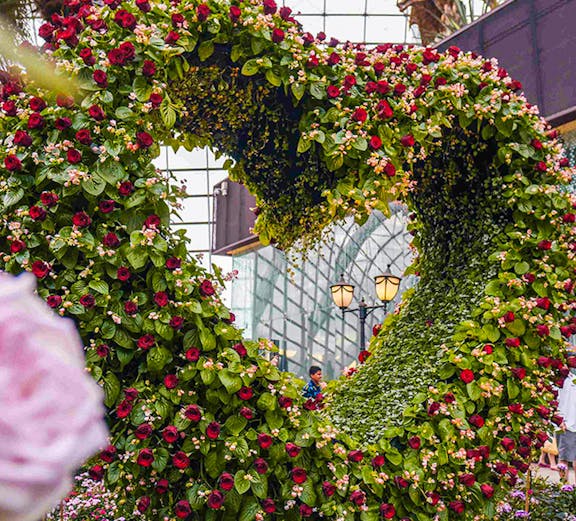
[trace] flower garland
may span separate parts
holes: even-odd
[[[1,268],[11,272],[32,271],[39,281],[39,292],[57,312],[76,317],[86,345],[90,370],[106,391],[113,439],[91,471],[126,496],[119,503],[125,518],[280,519],[456,519],[494,508],[496,494],[525,469],[532,449],[543,443],[543,430],[555,417],[551,381],[565,377],[568,369],[561,350],[574,327],[566,313],[572,308],[574,265],[574,200],[558,187],[570,179],[558,140],[519,92],[520,85],[494,62],[452,48],[447,52],[388,45],[367,49],[303,33],[288,7],[278,9],[274,0],[179,2],[105,0],[101,7],[87,1],[67,0],[65,15],[55,16],[39,30],[59,71],[79,78],[80,95],[52,95],[14,78],[2,86],[2,179]],[[327,411],[338,423],[349,413],[353,431],[368,433],[375,446],[365,449],[316,415],[317,403],[301,401],[297,382],[258,355],[269,345],[245,342],[217,295],[217,282],[186,256],[186,240],[168,232],[169,216],[183,194],[150,165],[160,142],[188,147],[209,144],[232,157],[231,172],[257,194],[259,214],[256,229],[262,240],[306,247],[318,239],[328,224],[352,213],[361,223],[374,208],[386,212],[388,201],[403,200],[415,213],[411,227],[419,257],[410,270],[421,273],[421,285],[377,337],[364,367],[346,383]],[[386,418],[377,397],[401,392],[402,382],[386,390],[362,385],[392,362],[386,339],[396,331],[399,349],[411,341],[435,356],[423,364],[423,389],[396,404],[395,422],[385,432],[378,417],[365,430],[349,405],[357,396]],[[432,285],[436,275],[464,304],[453,313]]]

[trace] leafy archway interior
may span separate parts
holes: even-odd
[[[122,493],[125,517],[253,520],[268,516],[286,520],[312,516],[336,519],[451,519],[493,509],[496,496],[525,469],[532,450],[543,443],[548,422],[556,421],[551,383],[569,374],[562,348],[573,329],[569,316],[574,275],[572,198],[559,187],[571,178],[556,137],[518,91],[520,87],[496,62],[451,49],[447,52],[389,45],[368,49],[302,33],[289,8],[278,9],[273,0],[171,2],[105,0],[103,6],[68,0],[64,16],[56,16],[39,30],[59,71],[77,76],[82,86],[77,96],[45,93],[24,79],[12,78],[2,86],[2,192],[1,267],[9,272],[32,271],[39,280],[39,292],[58,313],[75,317],[87,347],[89,369],[106,390],[112,439],[91,470]],[[413,213],[410,225],[418,258],[409,271],[420,274],[420,283],[371,344],[372,355],[354,378],[342,382],[322,415],[315,400],[302,401],[297,383],[259,355],[269,344],[244,342],[217,296],[217,282],[186,256],[186,239],[168,230],[170,212],[177,210],[180,190],[158,175],[151,163],[160,142],[190,148],[206,144],[231,157],[230,171],[258,197],[257,231],[263,241],[305,249],[320,239],[328,224],[350,214],[363,223],[374,207],[386,213],[389,201],[403,200]]]

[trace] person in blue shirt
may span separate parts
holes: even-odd
[[[322,369],[317,366],[311,366],[309,370],[309,374],[310,378],[309,382],[303,387],[302,392],[303,397],[309,399],[316,399],[319,394],[321,394],[323,388],[322,375]]]

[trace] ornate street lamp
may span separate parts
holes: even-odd
[[[375,309],[383,308],[387,312],[388,303],[394,299],[398,292],[401,278],[390,273],[390,265],[388,265],[387,272],[374,278],[375,284],[376,294],[383,304],[375,306],[367,306],[363,297],[357,309],[348,309],[352,301],[355,287],[345,281],[342,273],[340,281],[330,287],[333,301],[335,305],[341,309],[343,315],[348,312],[358,313],[360,325],[360,350],[365,350],[365,324],[367,316]]]

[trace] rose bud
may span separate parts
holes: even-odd
[[[151,435],[153,430],[150,424],[146,423],[143,423],[138,426],[134,432],[135,437],[140,440],[142,440],[146,439]]]
[[[206,431],[206,435],[211,439],[216,439],[219,437],[221,429],[220,424],[217,422],[212,422],[207,426]]]
[[[172,462],[175,467],[180,470],[188,468],[190,464],[190,460],[186,453],[182,451],[177,451],[172,458]]]
[[[358,450],[353,450],[348,453],[348,459],[353,462],[357,463],[362,461],[364,456],[362,451]]]
[[[396,511],[395,506],[389,503],[382,503],[379,508],[381,516],[385,519],[391,519],[396,515]]]
[[[263,509],[265,513],[270,514],[274,513],[276,510],[276,506],[274,500],[269,498],[267,498],[261,501],[262,509]]]
[[[154,458],[152,450],[148,448],[145,448],[140,451],[138,456],[137,459],[137,464],[143,467],[150,467],[153,462],[154,462]]]
[[[301,450],[301,448],[297,445],[293,443],[286,443],[285,448],[288,455],[292,458],[294,458],[298,456]]]
[[[307,479],[307,475],[306,471],[302,468],[298,467],[294,467],[291,471],[290,475],[293,482],[297,484],[301,484],[305,482]]]
[[[167,426],[162,432],[162,436],[165,442],[170,443],[170,444],[174,443],[180,438],[178,430],[175,426]]]
[[[195,404],[187,406],[184,412],[184,416],[188,419],[196,423],[198,423],[202,418],[202,414],[200,408],[196,405]]]
[[[350,501],[355,504],[355,505],[360,506],[364,505],[366,501],[366,496],[364,492],[360,490],[354,490],[350,496]]]
[[[257,439],[257,441],[259,445],[262,449],[268,449],[273,443],[273,439],[269,434],[265,433],[259,433]]]
[[[408,444],[412,449],[417,450],[419,449],[421,445],[421,441],[419,437],[417,436],[413,436],[408,440]]]

